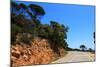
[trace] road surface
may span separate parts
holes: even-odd
[[[95,59],[95,55],[89,52],[85,52],[73,51],[69,51],[68,54],[67,54],[63,57],[51,63],[61,63],[74,62],[79,62],[90,61],[94,61]]]

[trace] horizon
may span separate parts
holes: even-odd
[[[53,3],[37,2],[33,2],[17,1],[17,3],[23,3],[27,5],[30,4],[36,4],[42,6],[40,7],[44,7],[43,8],[46,13],[41,20],[42,23],[45,24],[49,24],[51,20],[58,22],[61,24],[65,24],[64,25],[69,27],[69,30],[67,34],[67,40],[66,40],[68,44],[69,47],[73,48],[77,48],[81,47],[79,46],[83,44],[88,48],[96,49],[95,48],[95,46],[93,36],[93,32],[95,32],[95,6],[86,5],[82,5],[68,4],[61,4]],[[54,11],[55,10],[57,11]]]

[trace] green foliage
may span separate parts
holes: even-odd
[[[85,51],[86,47],[85,45],[80,45],[80,49],[83,51]]]
[[[94,42],[95,45],[95,31],[93,34]]]
[[[21,32],[22,28],[15,24],[11,24],[11,42],[14,43],[12,42],[16,41],[16,35],[19,33],[17,32]]]
[[[18,35],[16,37],[16,42],[19,43],[24,43],[30,45],[31,45],[31,42],[32,38],[31,34],[27,33],[18,33]]]
[[[41,6],[33,4],[29,4],[27,7],[26,5],[22,3],[18,5],[19,4],[13,3],[14,4],[10,3],[14,6],[10,6],[16,11],[11,12],[11,30],[12,28],[11,33],[12,33],[11,36],[12,37],[11,40],[12,38],[11,42],[16,42],[17,39],[17,42],[22,42],[28,44],[30,44],[33,37],[33,39],[36,37],[44,38],[49,40],[49,41],[53,43],[52,45],[57,46],[56,48],[55,46],[55,48],[57,52],[58,48],[63,48],[67,50],[68,49],[68,45],[66,41],[67,37],[67,33],[69,28],[64,26],[63,24],[59,24],[58,22],[54,21],[50,21],[50,25],[48,24],[41,24],[41,23],[40,19],[37,19],[37,18],[40,14],[41,16],[45,15],[45,11],[44,10]],[[26,18],[25,13],[29,14],[29,17],[33,18],[31,19]],[[30,35],[32,37],[27,37]],[[18,9],[20,10],[17,10]]]
[[[37,16],[38,15],[44,15],[45,13],[44,9],[40,6],[39,5],[31,4],[27,7],[30,7],[34,14],[35,19]],[[34,13],[34,11],[35,11],[35,12]]]
[[[14,13],[18,10],[19,10],[18,4],[14,2],[11,2],[11,9],[12,13]]]
[[[64,25],[59,24],[58,22],[52,21],[51,22],[51,27],[53,31],[53,34],[51,38],[52,41],[56,43],[54,44],[56,44],[60,47],[62,47],[66,49],[67,49],[68,44],[66,44],[68,43],[64,40],[68,38],[67,37],[66,33],[67,35],[66,31],[67,33],[69,28],[64,26]]]
[[[89,48],[88,51],[91,52],[94,50],[91,48]]]

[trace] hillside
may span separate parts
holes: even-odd
[[[11,47],[11,61],[13,65],[12,66],[12,67],[16,67],[26,65],[42,64],[49,64],[50,63],[54,60],[56,60],[56,59],[65,55],[65,50],[63,48],[59,48],[58,51],[60,54],[59,54],[52,49],[50,43],[49,44],[48,40],[44,39],[36,38],[38,39],[35,39],[32,41],[32,45],[25,45],[24,43],[13,45]]]
[[[46,13],[43,7],[39,6],[41,5],[31,4],[31,3],[26,5],[25,3],[19,3],[15,1],[12,1],[11,4],[11,63],[12,67],[16,67],[26,65],[44,64],[48,64],[52,62],[52,61],[57,59],[65,55],[65,51],[66,52],[68,48],[68,44],[66,40],[67,38],[67,33],[69,29],[69,27],[64,25],[65,24],[60,24],[59,21],[52,20],[51,18],[50,23],[51,24],[42,24],[41,20],[42,18]]]

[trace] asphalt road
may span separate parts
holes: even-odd
[[[67,63],[72,62],[83,62],[94,61],[95,59],[95,55],[89,52],[85,52],[73,51],[69,51],[68,54],[67,54],[63,57],[51,63],[66,63],[69,62]]]

